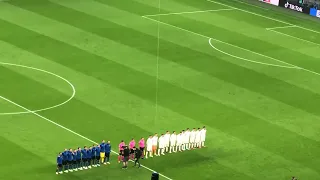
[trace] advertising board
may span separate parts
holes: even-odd
[[[261,0],[259,1],[263,2],[274,5],[278,6],[279,4],[279,0]]]
[[[300,4],[298,0],[280,0],[279,5],[280,6],[285,8],[290,9],[294,11],[301,12],[301,13],[310,14],[310,8],[308,6],[304,6],[301,4]]]

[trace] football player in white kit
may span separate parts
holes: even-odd
[[[190,131],[188,127],[185,132],[185,138],[184,136],[185,140],[185,146],[186,150],[190,150]]]
[[[185,132],[186,131],[182,130],[181,135],[182,142],[181,146],[181,150],[184,151],[186,146],[185,139]]]
[[[201,139],[201,132],[199,127],[197,131],[196,130],[195,141],[195,147],[198,148],[200,147]]]
[[[200,132],[201,132],[200,135],[201,133],[200,138],[200,148],[203,147],[205,147],[206,131],[206,129],[204,125],[203,127]]]
[[[164,136],[165,150],[165,152],[169,152],[170,140],[170,133],[168,130]]]
[[[158,139],[159,142],[158,155],[159,157],[161,153],[161,155],[166,155],[164,154],[165,144],[165,137],[163,133],[159,138],[159,141]]]
[[[177,151],[181,152],[182,148],[183,140],[182,132],[180,132],[177,136],[176,151]]]
[[[158,139],[158,135],[156,132],[155,134],[152,138],[152,151],[153,155],[158,156],[160,155],[158,153],[157,155],[157,151]]]
[[[170,148],[169,153],[174,152],[176,152],[176,148],[175,150],[177,142],[177,136],[175,131],[174,130],[170,137]]]
[[[146,158],[148,158],[148,154],[149,152],[149,156],[152,157],[153,157],[152,152],[153,142],[153,138],[151,134],[147,140],[146,148],[147,146],[146,151],[145,159]]]
[[[196,132],[196,128],[192,128],[194,129],[190,132],[190,139],[189,140],[190,144],[190,148],[193,149],[195,146]]]

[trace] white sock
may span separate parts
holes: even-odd
[[[161,154],[164,154],[164,149],[162,149],[161,152]]]
[[[204,140],[202,143],[202,146],[204,146]]]

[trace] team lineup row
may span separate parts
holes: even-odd
[[[145,158],[151,157],[156,156],[165,155],[165,153],[179,152],[195,148],[199,148],[204,147],[206,136],[206,128],[197,128],[199,129],[194,128],[191,130],[188,128],[178,133],[177,134],[174,130],[171,135],[169,131],[163,134],[159,137],[157,133],[149,136],[146,143],[143,137],[139,140],[138,144],[139,150],[136,146],[136,143],[133,137],[129,144],[130,153],[129,158],[133,160],[138,157],[135,157],[135,152],[137,149],[142,152],[141,156],[142,160],[145,156]],[[70,149],[69,150],[65,149],[63,152],[58,154],[57,161],[57,167],[56,174],[59,174],[92,168],[93,167],[98,167],[102,164],[110,164],[109,159],[110,161],[111,145],[109,140],[106,144],[104,139],[101,144],[95,145],[88,147],[84,146],[83,150],[80,147],[74,150]],[[127,145],[122,139],[118,147],[119,149],[118,162],[126,160],[127,162],[127,157],[124,157],[124,150]]]

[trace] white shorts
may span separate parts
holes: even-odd
[[[152,151],[152,146],[147,146],[147,151],[150,152]]]
[[[195,141],[197,143],[201,142],[201,139],[200,138],[196,138]]]
[[[175,145],[180,146],[184,143],[180,142],[176,142],[178,143]]]
[[[205,137],[203,137],[199,139],[201,140],[199,141],[204,142],[205,141]]]
[[[166,147],[163,145],[159,145],[159,149],[162,149]]]
[[[170,143],[168,142],[166,142],[165,145],[165,147],[169,147]]]
[[[176,142],[174,141],[172,142],[170,142],[170,146],[175,146],[176,144]]]

